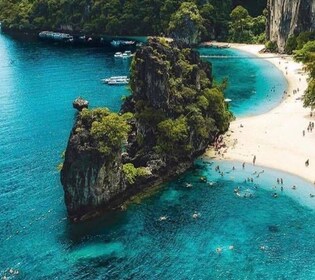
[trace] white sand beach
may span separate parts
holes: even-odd
[[[254,45],[230,44],[231,47],[254,54],[271,62],[282,71],[288,82],[288,86],[287,93],[284,97],[282,102],[275,108],[268,112],[261,115],[251,117],[239,118],[232,122],[229,130],[225,135],[223,140],[227,146],[215,152],[209,148],[206,154],[208,156],[223,159],[235,160],[252,164],[254,155],[256,156],[256,165],[269,167],[292,173],[305,179],[315,184],[315,129],[309,133],[307,129],[309,122],[315,122],[315,111],[310,118],[310,108],[303,108],[303,103],[301,98],[307,86],[307,75],[303,70],[303,65],[294,61],[291,57],[274,54],[262,54],[258,52],[263,49],[263,45]],[[307,160],[309,160],[309,166],[304,165]],[[299,89],[297,93],[293,94],[293,91]],[[306,133],[303,137],[303,129]]]

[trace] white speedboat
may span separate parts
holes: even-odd
[[[102,82],[107,84],[110,85],[125,85],[129,83],[130,79],[126,76],[112,76],[114,77],[110,77],[108,78],[102,79]]]
[[[122,58],[123,57],[123,53],[121,52],[116,52],[114,55],[115,58]]]
[[[131,51],[125,51],[122,56],[124,58],[128,58],[132,56],[132,55]]]
[[[124,53],[120,52],[116,52],[114,55],[115,58],[128,58],[132,56],[132,55],[131,51],[125,51]]]
[[[127,85],[129,83],[129,79],[119,79],[115,80],[112,80],[106,83],[109,85]]]
[[[129,80],[127,76],[113,76],[108,78],[102,79],[102,82],[107,83],[114,80],[127,80],[127,79]]]

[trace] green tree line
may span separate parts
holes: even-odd
[[[0,20],[5,28],[20,30],[63,30],[75,32],[104,34],[113,35],[153,35],[168,34],[172,28],[172,22],[182,20],[178,12],[184,1],[174,0],[63,0],[0,0]],[[195,0],[186,2],[186,11],[192,9],[192,14],[196,14],[194,9],[197,9],[197,13],[201,17],[196,21],[201,25],[200,34],[201,39],[228,39],[242,41],[253,41],[253,38],[248,39],[247,35],[257,33],[254,29],[262,29],[260,23],[264,21],[260,18],[254,22],[247,12],[246,20],[253,21],[243,29],[246,39],[234,36],[242,27],[234,20],[238,20],[238,16],[234,17],[235,13],[231,14],[235,2],[242,4],[249,2],[244,0],[237,1],[227,0]]]

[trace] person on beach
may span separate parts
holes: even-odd
[[[303,136],[305,136],[305,130],[303,130]]]
[[[255,165],[256,159],[256,155],[254,155],[253,160],[253,165]]]
[[[310,159],[306,160],[305,165],[307,168],[309,165],[309,160]]]

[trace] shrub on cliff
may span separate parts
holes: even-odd
[[[133,116],[129,114],[120,115],[111,112],[106,108],[96,108],[98,109],[90,110],[85,109],[79,114],[82,122],[82,127],[77,128],[78,133],[80,129],[84,129],[88,130],[90,134],[93,138],[97,144],[99,150],[102,154],[106,155],[110,155],[112,152],[119,151],[126,140],[130,130],[130,126],[126,121]]]
[[[140,177],[144,177],[149,175],[151,173],[144,167],[140,167],[136,168],[132,163],[127,163],[123,165],[123,171],[127,180],[130,185],[134,184],[137,178]]]

